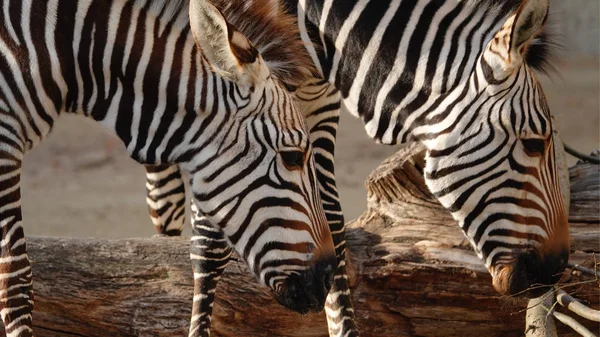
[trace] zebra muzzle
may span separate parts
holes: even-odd
[[[542,257],[537,253],[533,251],[527,251],[519,254],[515,259],[513,263],[509,265],[499,266],[494,274],[493,281],[494,287],[500,294],[514,296],[521,296],[529,298],[539,297],[545,293],[555,284],[559,281],[566,266],[568,258],[568,251],[560,254],[550,254]]]
[[[323,310],[326,298],[332,285],[335,271],[336,261],[335,257],[320,258],[313,266],[299,273],[293,274],[289,276],[275,294],[275,296],[278,302],[289,309],[305,315],[308,311],[319,312]]]

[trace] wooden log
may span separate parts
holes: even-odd
[[[389,158],[372,173],[366,182],[368,195],[368,210],[361,218],[350,224],[350,234],[348,240],[354,264],[359,266],[359,282],[354,291],[359,317],[369,319],[360,322],[363,331],[374,332],[373,336],[393,336],[385,322],[390,319],[396,323],[404,321],[406,325],[396,334],[402,336],[523,336],[525,328],[525,319],[526,300],[500,298],[494,294],[491,284],[491,277],[480,260],[476,258],[467,241],[447,212],[436,202],[424,185],[421,170],[424,164],[418,153],[424,150],[415,145],[404,149]],[[600,228],[598,221],[585,224],[576,224],[572,229],[573,236],[576,240],[570,261],[586,261],[589,266],[591,254],[600,250]],[[600,301],[598,283],[590,283],[587,287],[582,286],[577,296],[597,308]],[[570,191],[573,196],[592,191],[593,185],[577,183],[582,179],[599,180],[599,170],[586,170],[594,177],[571,175],[572,182],[580,189]],[[593,202],[572,196],[572,209],[579,211],[589,208],[577,206],[582,202]],[[559,325],[559,336],[570,336],[569,330]],[[571,282],[582,281],[576,277],[566,277]],[[364,234],[356,235],[353,230],[362,230]],[[386,318],[377,318],[377,313],[382,313]],[[579,219],[576,212],[574,219]]]
[[[420,149],[408,146],[384,162],[367,180],[368,210],[358,219],[348,224],[349,271],[358,325],[364,337],[416,336],[507,337],[524,335],[526,300],[501,298],[493,290],[490,276],[480,260],[475,256],[454,221],[431,196],[422,183]],[[35,301],[34,323],[38,336],[58,337],[75,336],[186,336],[189,322],[193,288],[187,240],[179,238],[134,239],[126,240],[72,239],[28,237],[28,249],[33,262]],[[228,267],[219,286],[213,321],[213,336],[282,336],[299,337],[328,336],[324,314],[298,315],[279,306],[268,291],[253,280],[243,264],[233,261]],[[593,254],[600,250],[600,221],[592,203],[598,204],[598,184],[600,173],[596,167],[581,165],[571,169],[571,212],[573,247],[571,262],[594,268]],[[576,273],[565,273],[566,292],[578,291],[576,297],[597,309],[600,305],[600,291],[597,282],[580,284],[591,279]],[[576,336],[558,323],[559,336]],[[587,327],[598,330],[597,323],[584,322]]]
[[[557,337],[556,323],[549,313],[550,308],[552,308],[555,300],[554,291],[551,291],[543,296],[529,300],[526,318],[525,332],[526,337]]]

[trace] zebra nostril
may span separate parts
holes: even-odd
[[[331,289],[333,282],[333,277],[331,277],[325,276],[325,281],[324,279],[325,287],[327,290]]]
[[[336,263],[337,261],[335,257],[328,258],[322,259],[317,262],[315,268],[315,272],[322,282],[322,285],[324,288],[325,293],[328,293],[333,283]]]
[[[286,289],[285,285],[282,283],[278,283],[275,287],[274,292],[276,296],[279,296],[285,293]]]

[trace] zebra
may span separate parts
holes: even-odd
[[[268,1],[275,8],[283,8],[297,17],[301,36],[319,74],[298,87],[291,86],[309,125],[314,150],[321,195],[333,238],[338,262],[336,278],[325,306],[331,336],[352,336],[357,334],[344,263],[344,222],[335,183],[334,164],[335,137],[342,104],[354,116],[363,120],[367,134],[377,142],[389,145],[420,141],[427,148],[424,174],[427,186],[443,206],[449,210],[492,276],[495,289],[502,295],[538,296],[558,281],[566,265],[570,249],[567,213],[560,191],[555,156],[552,121],[548,105],[536,73],[545,73],[551,69],[552,34],[547,24],[549,0],[404,0],[245,0],[248,5]],[[148,205],[157,232],[166,235],[178,235],[183,227],[184,189],[177,167],[170,166],[147,173]],[[212,0],[219,9],[226,10],[238,1]],[[200,213],[192,212],[192,222],[206,221]]]
[[[195,208],[209,221],[201,230],[191,255],[196,260],[217,261],[216,255],[234,251],[243,259],[256,279],[271,289],[280,303],[297,312],[321,311],[332,282],[336,263],[333,243],[319,193],[312,148],[306,123],[286,85],[298,85],[311,76],[312,65],[297,31],[293,17],[279,17],[276,25],[270,16],[260,12],[227,17],[205,0],[1,0],[0,49],[0,222],[1,229],[0,286],[0,312],[8,337],[33,336],[32,323],[33,296],[32,275],[23,232],[19,183],[23,155],[49,134],[55,121],[64,113],[75,113],[92,118],[118,135],[132,158],[145,165],[176,164],[189,173]],[[209,249],[213,243],[221,247],[221,252]],[[246,35],[256,37],[251,44]]]

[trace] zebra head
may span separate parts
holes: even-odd
[[[320,197],[311,145],[304,119],[278,73],[270,67],[244,33],[237,29],[229,22],[230,18],[205,0],[192,0],[190,4],[190,19],[191,31],[198,47],[214,71],[227,81],[217,80],[211,95],[219,95],[224,102],[215,102],[215,108],[220,110],[206,125],[199,140],[203,149],[190,160],[191,185],[196,207],[212,224],[214,231],[222,233],[229,245],[247,265],[257,280],[273,290],[278,301],[289,308],[302,313],[321,310],[331,285],[336,262],[332,239]],[[252,29],[268,29],[263,26]],[[267,42],[277,44],[273,39]]]
[[[440,132],[440,137],[425,144],[428,148],[425,177],[427,185],[458,222],[477,253],[484,261],[493,278],[493,286],[500,294],[535,296],[540,295],[559,280],[566,265],[570,248],[567,213],[561,193],[556,163],[552,121],[545,96],[528,59],[536,46],[548,14],[548,0],[525,0],[506,20],[503,26],[486,45],[460,97],[454,96],[450,114],[454,114],[452,132]]]

